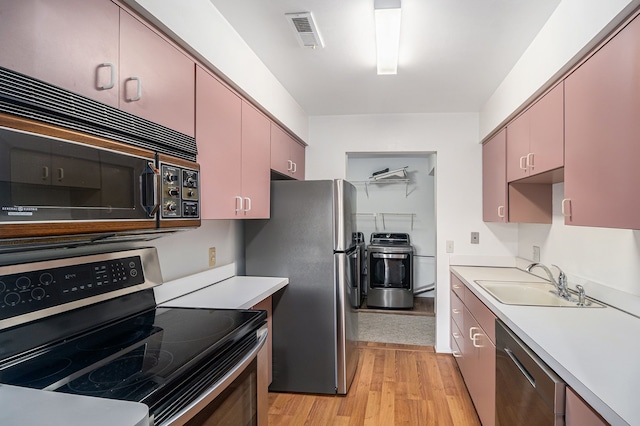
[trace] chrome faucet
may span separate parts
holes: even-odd
[[[544,270],[552,283],[556,288],[556,294],[564,299],[568,300],[572,300],[572,299],[568,290],[566,274],[556,265],[551,265],[558,269],[559,273],[557,281],[548,267],[540,263],[531,263],[525,270],[530,273],[533,268],[538,267]]]

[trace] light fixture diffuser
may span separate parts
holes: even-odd
[[[374,0],[376,36],[377,62],[377,74],[382,75],[397,74],[399,44],[400,34],[401,10],[401,0]]]

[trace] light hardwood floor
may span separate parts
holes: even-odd
[[[360,425],[383,426],[405,425],[470,426],[481,425],[453,357],[449,354],[436,354],[432,347],[361,342],[358,369],[348,396],[305,395],[301,394],[269,393],[269,425],[316,425],[321,426]]]

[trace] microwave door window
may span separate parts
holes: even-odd
[[[92,146],[52,139],[38,135],[12,132],[2,128],[0,132],[0,167],[0,211],[2,222],[57,221],[73,220],[150,219],[138,201],[140,197],[140,177],[150,159],[113,152]]]

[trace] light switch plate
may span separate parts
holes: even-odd
[[[533,246],[533,261],[536,262],[540,262],[540,247],[536,246]]]
[[[447,240],[446,243],[446,252],[449,253],[453,253],[454,251],[454,242],[451,240]]]

